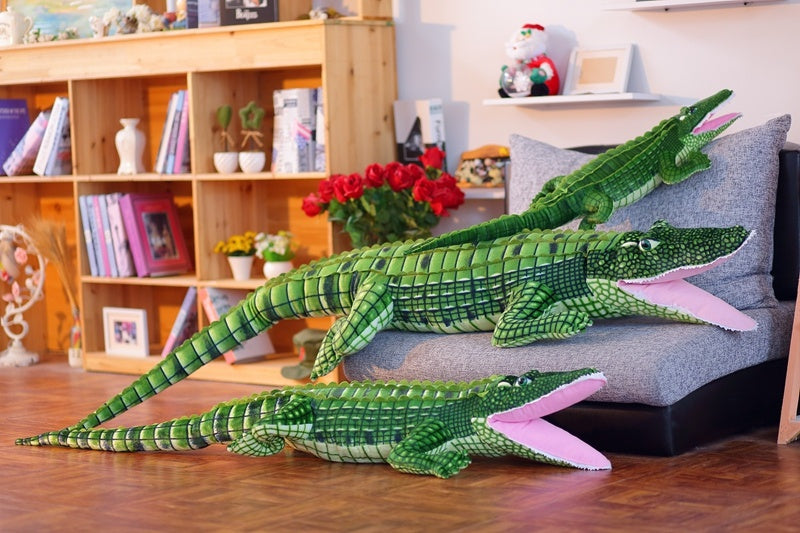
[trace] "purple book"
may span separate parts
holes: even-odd
[[[0,99],[0,161],[5,162],[8,157],[13,151],[28,130],[30,123],[26,100],[22,99]],[[0,175],[6,173],[0,169]]]

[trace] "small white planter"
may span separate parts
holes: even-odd
[[[217,152],[213,154],[213,163],[218,173],[225,174],[235,173],[238,169],[238,152]]]
[[[291,261],[287,260],[288,261],[266,261],[263,266],[263,273],[266,279],[269,279],[290,271],[294,268]]]
[[[266,154],[262,151],[248,151],[246,152],[239,152],[239,165],[244,173],[257,173],[262,171],[266,162]]]
[[[234,280],[241,281],[250,279],[252,266],[254,258],[254,256],[228,256],[228,260]]]

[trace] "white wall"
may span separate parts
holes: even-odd
[[[623,142],[645,131],[684,105],[724,88],[732,88],[737,96],[724,109],[745,114],[729,131],[756,125],[773,116],[790,112],[797,122],[788,135],[791,141],[800,142],[800,4],[800,0],[686,11],[652,12],[605,11],[601,8],[610,0],[394,0],[400,99],[440,97],[444,100],[449,167],[454,169],[461,151],[490,143],[507,144],[509,133],[519,133],[559,146]],[[500,67],[508,62],[503,45],[510,35],[525,23],[540,23],[551,33],[549,54],[556,62],[563,80],[571,46],[592,47],[632,42],[636,44],[630,90],[662,94],[661,102],[635,105],[619,104],[602,107],[555,108],[485,107],[482,99],[495,97]]]

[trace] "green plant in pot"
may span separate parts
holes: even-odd
[[[222,105],[216,109],[216,119],[217,123],[220,128],[220,135],[222,142],[223,151],[214,153],[213,160],[217,172],[225,174],[236,172],[238,167],[238,152],[229,150],[235,145],[234,141],[228,131],[232,118],[233,112],[231,105]]]
[[[242,140],[241,147],[247,149],[239,153],[239,165],[244,173],[254,173],[262,171],[266,162],[266,157],[263,147],[261,128],[265,114],[265,110],[254,101],[250,101],[247,105],[239,110],[239,115],[242,126]]]

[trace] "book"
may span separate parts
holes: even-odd
[[[272,22],[278,21],[278,0],[218,0],[219,4],[219,16],[220,24],[224,26],[229,25],[236,25],[257,23]]]
[[[24,137],[30,126],[30,120],[28,112],[27,103],[25,99],[0,99],[0,161],[5,162],[23,137]],[[6,173],[0,169],[0,176]]]
[[[60,174],[61,175],[68,165],[71,173],[71,157],[67,158],[64,149],[64,144],[68,146],[70,141],[69,130],[69,100],[64,97],[56,97],[51,112],[33,167],[33,173],[42,176]]]
[[[102,228],[99,224],[99,217],[96,216],[96,212],[93,195],[84,195],[87,210],[87,214],[91,238],[92,249],[96,260],[97,268],[96,276],[108,276],[103,260],[102,253],[104,247],[102,245],[103,239],[102,232]]]
[[[186,25],[187,29],[191,29],[198,28],[198,0],[186,0]]]
[[[3,163],[3,170],[7,176],[29,175],[33,173],[33,166],[41,145],[42,139],[48,123],[50,115],[50,110],[46,110],[39,113],[34,121],[11,153]]]
[[[183,90],[184,96],[184,102],[180,116],[173,169],[172,174],[178,174],[189,173],[190,169],[189,154],[189,137],[188,133],[189,127],[189,105],[187,92]]]
[[[215,27],[220,26],[220,4],[219,0],[197,0],[197,10],[198,28]]]
[[[406,164],[413,163],[422,166],[419,159],[426,149],[435,146],[446,152],[443,108],[441,99],[429,99],[425,100],[399,100],[394,102],[393,106],[395,126],[396,154],[397,161]]]
[[[315,123],[313,145],[313,171],[318,172],[326,172],[326,138],[324,112],[322,93],[322,89],[316,89],[316,96]]]
[[[186,101],[186,90],[178,90],[177,95],[176,104],[172,114],[172,125],[171,123],[167,148],[165,165],[161,173],[168,174],[174,174],[175,161],[181,118]]]
[[[169,138],[174,120],[175,107],[177,103],[178,93],[174,92],[170,97],[164,123],[162,128],[162,132],[154,170],[157,173],[163,173],[166,165],[167,152],[169,143]]]
[[[94,239],[90,218],[93,217],[93,208],[90,210],[88,196],[84,195],[79,196],[79,209],[81,217],[81,221],[84,234],[84,240],[90,268],[90,272],[92,276],[99,276],[98,264],[93,241]]]
[[[128,277],[136,275],[127,234],[125,229],[119,204],[119,199],[122,193],[113,193],[105,195],[106,203],[114,253],[119,277]]]
[[[178,346],[179,346],[198,331],[197,287],[192,286],[188,288],[176,318],[162,350],[161,356],[165,357]]]
[[[211,287],[201,287],[198,291],[198,297],[209,321],[213,322],[217,320],[248,295],[249,291],[237,289],[226,289]],[[266,356],[275,352],[274,347],[267,332],[264,332],[246,341],[241,345],[223,354],[224,360],[230,364],[262,359]]]
[[[307,172],[313,169],[312,135],[316,117],[316,89],[283,89],[273,91],[273,101],[274,113],[272,167],[271,171],[279,173],[290,173]]]
[[[178,213],[172,193],[126,193],[120,197],[119,204],[136,272],[138,277],[160,276],[184,273],[191,269],[191,262],[181,229]]]
[[[99,259],[102,265],[101,269],[104,276],[113,277],[117,277],[116,272],[116,263],[113,254],[113,245],[111,242],[110,228],[108,224],[107,213],[103,214],[106,205],[105,200],[102,195],[91,195],[91,199],[94,211],[94,217],[98,235],[99,245]]]

